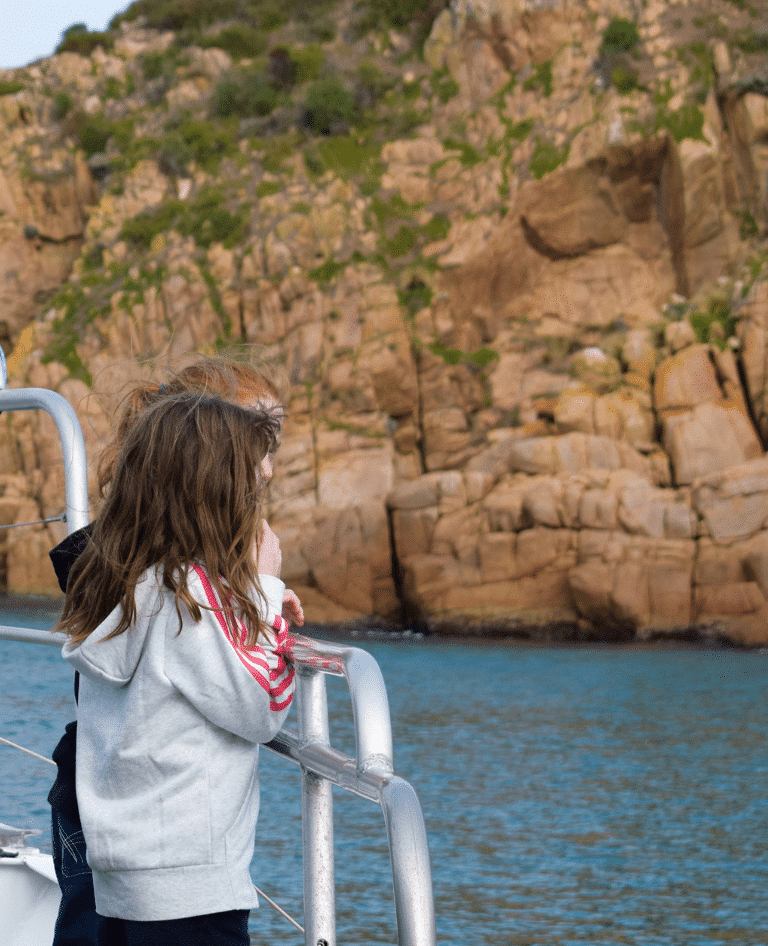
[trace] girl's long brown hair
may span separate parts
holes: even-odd
[[[113,467],[111,483],[87,546],[74,565],[69,578],[63,614],[55,629],[64,631],[73,643],[85,640],[118,604],[122,609],[121,620],[110,637],[126,632],[136,620],[135,589],[144,572],[160,565],[164,585],[173,593],[180,622],[182,602],[198,622],[204,605],[193,597],[188,586],[190,564],[199,561],[205,568],[232,631],[236,631],[234,613],[246,624],[248,644],[254,645],[265,628],[257,602],[264,600],[258,581],[256,554],[263,488],[259,465],[267,453],[275,449],[281,421],[273,412],[237,406],[220,397],[189,393],[162,397],[134,419]]]

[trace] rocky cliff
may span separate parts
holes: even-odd
[[[0,290],[11,383],[53,387],[80,412],[91,456],[108,435],[109,411],[127,381],[194,352],[240,342],[261,345],[289,374],[293,394],[270,503],[270,520],[284,543],[284,576],[300,594],[312,621],[375,619],[453,632],[575,639],[722,639],[749,646],[768,643],[768,359],[768,193],[768,3],[711,0],[677,2],[485,0],[413,5],[318,3],[307,12],[257,3],[183,4],[137,2],[102,35],[71,29],[55,56],[0,76]],[[7,524],[57,515],[63,504],[57,450],[46,418],[3,417],[0,469],[0,520]],[[46,552],[65,528],[57,524],[0,532],[7,589],[54,593]]]

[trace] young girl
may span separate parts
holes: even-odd
[[[164,383],[148,382],[136,384],[122,401],[112,441],[105,447],[98,464],[98,482],[100,494],[104,497],[112,481],[117,457],[129,431],[141,413],[164,397],[190,392],[214,394],[239,405],[273,411],[278,421],[282,416],[280,378],[248,353],[249,360],[243,360],[242,354],[224,354],[200,358],[168,376]],[[58,767],[57,777],[48,797],[52,810],[52,845],[54,864],[62,895],[53,946],[95,946],[101,938],[98,931],[108,923],[95,912],[93,886],[76,798],[76,746],[77,722],[70,722],[52,755]],[[69,536],[49,553],[61,588],[65,593],[70,570],[87,544],[92,525]],[[285,590],[282,616],[303,625],[303,612],[298,598],[291,590]],[[273,457],[270,453],[261,463],[262,479],[267,483],[271,477]],[[77,699],[79,674],[75,674],[75,694]]]
[[[112,919],[107,933],[109,945],[248,944],[247,915],[258,902],[249,875],[258,809],[257,744],[273,738],[285,719],[293,694],[293,671],[285,658],[287,628],[281,616],[284,586],[280,579],[280,544],[261,518],[262,464],[277,443],[280,422],[268,411],[239,407],[219,397],[185,394],[162,397],[134,421],[115,463],[110,488],[86,546],[72,568],[59,629],[70,637],[62,653],[81,675],[78,710],[77,799],[92,871],[97,913]]]

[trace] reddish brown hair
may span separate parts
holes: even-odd
[[[104,448],[98,462],[97,479],[100,496],[104,496],[113,478],[115,463],[125,439],[139,414],[165,396],[190,392],[216,396],[238,405],[252,404],[281,403],[285,385],[277,368],[268,362],[255,359],[246,351],[244,358],[236,353],[204,357],[168,375],[164,383],[147,382],[137,385],[123,398],[112,441]]]

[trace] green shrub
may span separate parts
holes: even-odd
[[[553,90],[552,62],[549,60],[537,66],[533,74],[527,78],[523,84],[523,88],[527,91],[534,91],[540,88],[546,97],[550,97]]]
[[[24,83],[16,81],[0,81],[0,96],[9,95],[14,94],[24,89],[25,87]]]
[[[438,0],[438,2],[425,2],[425,0],[365,0],[365,10],[359,22],[359,28],[364,31],[388,26],[398,28],[416,27],[419,34],[427,33],[439,10],[446,5],[445,0]]]
[[[426,239],[431,242],[442,239],[448,236],[451,228],[451,222],[447,215],[439,213],[434,215],[428,223],[423,228],[423,232]]]
[[[134,218],[124,221],[120,233],[120,238],[138,249],[146,251],[150,248],[152,241],[157,234],[173,229],[178,220],[186,209],[180,200],[170,200],[158,207],[141,213]]]
[[[638,86],[638,75],[636,71],[628,69],[621,65],[617,65],[612,70],[610,76],[611,83],[620,94],[628,94],[635,90]]]
[[[303,83],[316,80],[325,62],[325,55],[322,49],[316,45],[307,45],[307,46],[290,50],[289,55],[295,67],[295,83]]]
[[[385,239],[383,245],[386,253],[391,256],[396,258],[404,255],[409,252],[415,247],[417,240],[416,234],[413,227],[401,224],[391,239]]]
[[[141,16],[145,17],[147,26],[158,29],[177,30],[201,28],[219,20],[232,18],[235,5],[232,0],[136,0],[125,13],[117,15],[110,23],[110,27],[114,29],[122,22],[134,21]]]
[[[335,128],[347,126],[352,120],[354,113],[354,106],[351,94],[339,81],[331,79],[319,81],[310,86],[307,93],[304,120],[305,125],[315,133],[329,135]]]
[[[430,82],[433,91],[437,96],[441,103],[445,104],[452,98],[459,94],[460,88],[458,84],[447,70],[435,74],[431,77]]]
[[[636,25],[631,21],[621,18],[614,18],[609,24],[604,32],[601,46],[601,50],[608,53],[627,52],[633,49],[640,42],[640,36]]]
[[[449,138],[443,143],[446,150],[455,150],[459,151],[460,155],[459,159],[464,167],[470,167],[480,162],[482,158],[475,148],[465,141]]]
[[[527,139],[535,124],[534,119],[524,119],[507,127],[506,137],[521,142]]]
[[[106,52],[114,47],[114,35],[111,31],[103,32],[89,32],[85,24],[79,23],[69,27],[63,32],[61,41],[56,48],[55,53],[72,52],[85,56],[89,56],[97,46],[101,46]]]
[[[236,214],[231,213],[221,205],[222,195],[217,189],[211,187],[203,190],[189,207],[188,212],[180,222],[179,229],[182,235],[192,236],[198,245],[207,249],[214,243],[221,242],[227,248],[231,248],[245,240],[248,230],[247,211],[243,208]]]
[[[212,113],[216,116],[224,118],[235,116],[242,118],[266,116],[273,111],[278,101],[278,93],[262,73],[252,70],[225,76],[217,85],[212,100]]]
[[[678,143],[686,138],[706,142],[707,140],[703,132],[704,122],[704,114],[701,108],[693,102],[684,104],[678,111],[669,111],[662,106],[657,109],[654,125],[654,132],[664,129],[668,130]]]
[[[54,120],[59,121],[63,119],[69,112],[73,104],[71,96],[67,92],[62,90],[55,94],[53,104],[53,114]]]
[[[242,208],[236,213],[232,213],[223,205],[224,197],[221,191],[213,186],[204,189],[190,202],[184,202],[174,199],[124,222],[120,234],[121,238],[138,249],[148,251],[155,236],[173,229],[185,236],[192,236],[198,246],[208,249],[214,242],[221,242],[229,249],[246,239],[248,228],[248,209]]]
[[[121,83],[117,78],[111,76],[106,79],[104,86],[104,97],[111,99],[120,99],[123,94],[123,89]]]
[[[338,175],[346,177],[369,173],[380,173],[379,159],[381,152],[381,146],[376,143],[367,144],[361,142],[352,136],[334,136],[320,141],[318,145],[319,154],[325,167],[331,169]]]
[[[747,29],[740,31],[733,39],[734,44],[745,54],[768,53],[768,32],[756,33],[751,27]]]
[[[165,54],[158,52],[145,53],[141,59],[142,73],[146,81],[153,81],[163,75],[165,60]]]
[[[553,144],[539,139],[536,143],[528,168],[536,179],[540,179],[546,174],[554,170],[566,161],[570,146],[566,145],[562,151]]]
[[[758,224],[753,214],[747,210],[736,210],[735,213],[740,222],[740,235],[741,239],[746,240],[759,235],[760,229]]]
[[[735,334],[737,324],[737,320],[727,299],[721,297],[717,297],[708,301],[706,312],[694,311],[688,314],[688,319],[696,334],[698,341],[703,342],[709,342],[716,341],[722,349],[729,337]],[[712,333],[712,327],[717,324],[720,331]]]
[[[260,18],[260,25],[263,30],[268,31],[275,30],[287,22],[286,13],[282,9],[277,6],[270,5],[262,10]]]
[[[433,297],[433,291],[422,279],[414,278],[409,283],[404,290],[398,291],[398,299],[401,305],[405,307],[410,315],[414,315],[431,304]]]
[[[66,123],[67,131],[76,138],[80,146],[87,156],[102,152],[106,149],[107,144],[111,138],[115,138],[115,145],[118,150],[125,151],[131,143],[133,135],[133,121],[129,118],[112,122],[101,113],[91,116],[82,111],[68,113]]]
[[[321,284],[328,284],[340,271],[344,270],[346,264],[338,262],[332,259],[329,259],[322,264],[308,273],[310,278]]]
[[[257,185],[256,192],[256,196],[260,199],[267,196],[271,196],[276,194],[283,190],[284,185],[276,181],[271,181],[263,180]]]
[[[180,159],[195,160],[202,168],[210,173],[216,170],[222,157],[231,156],[237,152],[236,138],[233,127],[194,118],[188,115],[167,126],[168,134],[164,140],[164,146],[176,151]]]
[[[203,48],[217,47],[230,54],[234,59],[253,58],[264,53],[267,48],[267,40],[262,32],[250,26],[243,24],[232,24],[213,36],[204,36],[197,40],[197,45]]]

